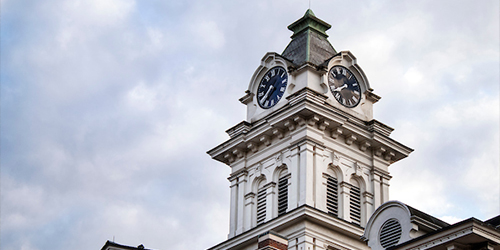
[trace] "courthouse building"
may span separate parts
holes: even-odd
[[[449,250],[456,249],[479,249],[500,250],[500,216],[484,221],[472,218],[451,225],[421,211],[397,201],[389,201],[390,165],[407,157],[414,150],[389,137],[393,129],[373,117],[373,106],[380,98],[374,91],[354,55],[349,51],[336,51],[330,43],[326,32],[331,26],[308,9],[304,16],[287,27],[293,32],[290,42],[281,54],[273,52],[265,54],[250,80],[246,93],[239,101],[247,107],[247,119],[228,129],[229,139],[207,152],[212,158],[230,167],[230,221],[228,239],[214,246],[209,250],[246,250],[269,249],[318,250],[421,249]],[[144,249],[140,247],[127,247],[108,241],[102,249]]]

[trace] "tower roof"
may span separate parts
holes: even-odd
[[[290,60],[295,64],[299,66],[308,63],[315,65],[319,65],[337,53],[333,47],[328,41],[326,31],[331,28],[331,25],[316,17],[311,9],[308,9],[303,17],[288,26],[288,29],[295,33],[291,36],[292,39],[281,55],[289,60]]]

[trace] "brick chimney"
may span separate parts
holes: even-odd
[[[271,231],[269,231],[258,236],[258,250],[287,250],[288,248],[288,239],[277,234]]]

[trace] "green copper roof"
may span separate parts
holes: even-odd
[[[336,54],[336,51],[327,39],[326,31],[331,28],[331,25],[316,17],[311,9],[308,9],[303,17],[288,26],[288,29],[294,32],[292,36],[291,35],[292,40],[284,51],[282,56],[292,61],[299,66],[307,62],[315,65],[319,65],[329,58]]]

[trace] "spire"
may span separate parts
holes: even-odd
[[[331,25],[316,17],[311,9],[308,9],[303,17],[288,26],[288,29],[294,32],[291,37],[292,39],[282,54],[282,56],[292,61],[299,66],[306,63],[310,63],[314,65],[321,65],[323,62],[337,53],[327,39],[326,31],[331,28]]]

